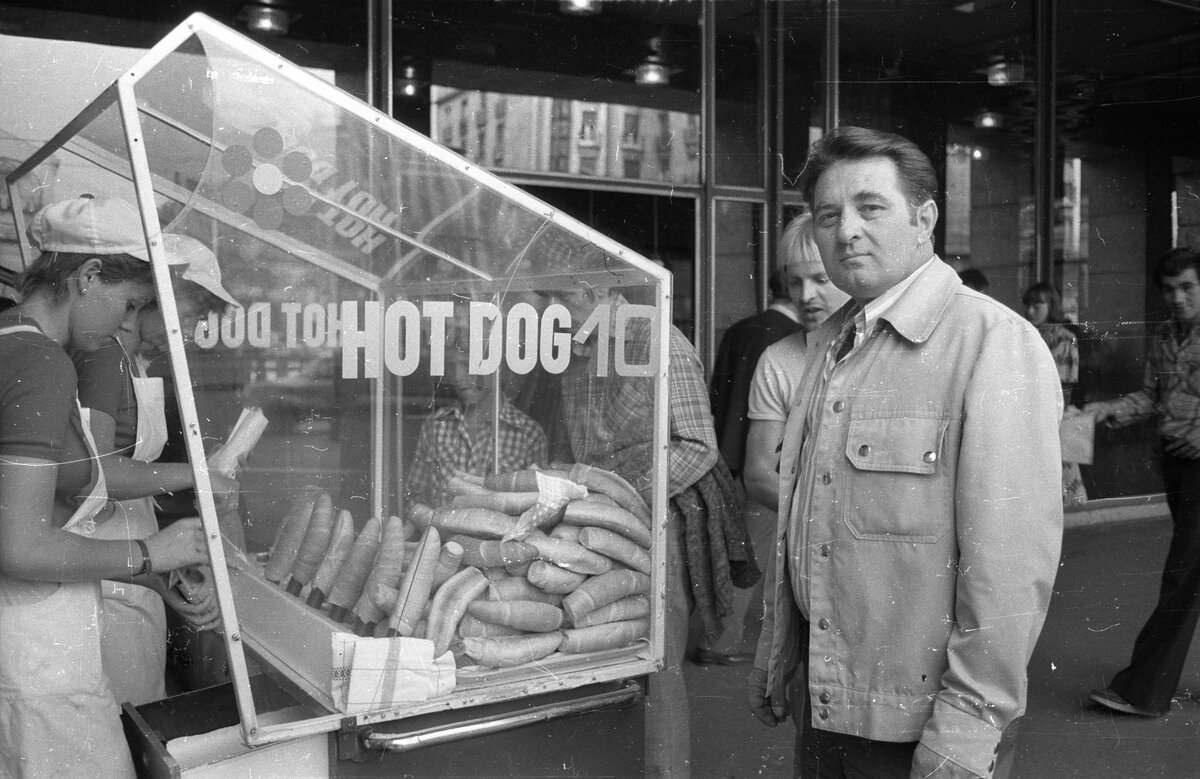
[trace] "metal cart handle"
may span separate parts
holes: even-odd
[[[627,707],[641,701],[644,691],[635,681],[627,680],[620,688],[568,701],[547,704],[512,713],[504,713],[438,727],[403,733],[375,732],[367,728],[360,734],[360,744],[364,750],[369,750],[404,753],[418,749],[506,731],[537,723],[594,711]]]

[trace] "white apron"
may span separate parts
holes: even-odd
[[[164,604],[158,593],[146,587],[107,580],[102,583],[102,657],[104,670],[117,701],[140,705],[166,697],[165,670],[167,651],[167,628]],[[141,462],[152,462],[160,455],[167,439],[164,386],[162,378],[146,378],[144,359],[128,357],[133,368],[132,383],[137,409],[135,444],[132,458]],[[96,537],[108,540],[144,539],[158,531],[153,497],[115,502],[113,517],[98,528]]]
[[[0,576],[0,777],[7,779],[60,779],[133,778],[135,773],[120,719],[119,709],[100,667],[99,583],[95,582],[50,583],[19,580]],[[106,504],[106,483],[95,459],[95,447],[88,426],[86,413],[81,410],[82,434],[93,457],[94,487],[63,528],[84,536],[95,532],[95,517]],[[28,325],[0,329],[0,335],[17,331],[38,332]]]

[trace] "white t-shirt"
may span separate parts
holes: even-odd
[[[786,422],[791,406],[795,403],[797,386],[803,372],[807,356],[806,333],[800,332],[786,337],[767,347],[757,364],[750,388],[748,414],[748,419],[755,420]]]

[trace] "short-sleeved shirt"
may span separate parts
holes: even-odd
[[[131,367],[125,351],[115,339],[110,339],[100,348],[92,352],[72,351],[71,356],[78,375],[78,388],[79,402],[83,407],[102,412],[112,418],[115,424],[114,446],[119,453],[130,455],[136,442],[137,404],[131,380]]]
[[[800,332],[789,336],[767,347],[757,365],[751,384],[747,417],[752,420],[786,422],[790,408],[795,403],[797,386],[803,372],[808,353],[806,333]]]
[[[0,336],[0,364],[6,367],[0,374],[0,455],[28,457],[59,463],[56,488],[56,522],[64,523],[77,506],[79,497],[86,495],[92,480],[93,461],[84,440],[76,400],[76,374],[71,360],[61,346],[39,332],[21,331]],[[13,314],[0,314],[0,330],[17,325],[36,325],[31,319]]]

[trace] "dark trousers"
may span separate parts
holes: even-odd
[[[1200,461],[1179,458],[1163,453],[1162,464],[1165,489],[1173,524],[1173,533],[1163,572],[1158,603],[1136,639],[1129,667],[1117,674],[1110,686],[1132,704],[1157,712],[1166,712],[1176,691],[1200,614]]]
[[[815,729],[812,725],[811,704],[802,675],[798,674],[799,684],[793,686],[793,715],[797,724],[793,776],[799,779],[908,779],[917,742],[892,743]]]

